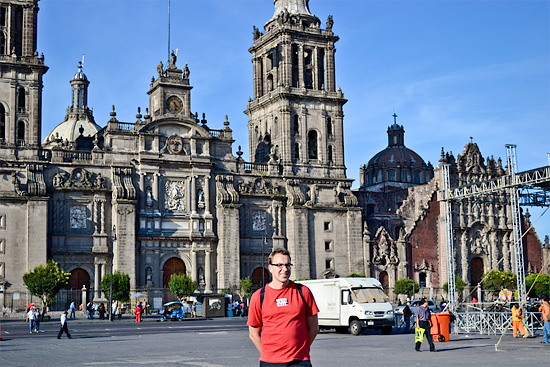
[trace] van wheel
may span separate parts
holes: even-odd
[[[383,326],[381,330],[383,335],[387,335],[391,334],[392,330],[392,327],[390,326],[385,326],[384,328]]]
[[[361,322],[358,320],[352,320],[350,323],[350,331],[352,335],[356,336],[360,334],[362,329]]]
[[[347,333],[348,329],[348,328],[344,326],[345,327],[335,327],[336,332],[339,333],[344,334],[342,333]]]

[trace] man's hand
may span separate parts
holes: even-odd
[[[261,339],[261,329],[262,328],[258,327],[249,326],[249,336],[252,341],[259,352],[261,353],[261,348],[262,344]]]
[[[309,344],[311,345],[319,332],[318,320],[318,316],[317,314],[307,318],[307,323],[309,334]]]

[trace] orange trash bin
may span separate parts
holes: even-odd
[[[432,323],[431,332],[434,341],[439,342],[445,342],[450,340],[450,319],[451,321],[450,313],[441,313],[437,314],[432,314],[431,319]]]

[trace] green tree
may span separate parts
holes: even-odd
[[[525,280],[526,284],[526,288],[529,293],[528,295],[531,297],[539,297],[543,293],[550,295],[550,276],[546,274],[529,274]]]
[[[51,303],[53,299],[60,289],[66,287],[69,281],[70,273],[66,272],[54,261],[50,260],[44,265],[39,265],[32,271],[23,275],[23,280],[30,293],[40,298],[44,309],[42,316],[47,312],[47,308]]]
[[[347,277],[362,278],[366,277],[365,276],[364,272],[357,273],[353,272],[354,273],[350,273]]]
[[[169,281],[168,285],[171,292],[177,297],[180,302],[184,302],[185,298],[191,296],[195,290],[197,286],[196,282],[193,281],[190,277],[183,273],[178,274],[172,274]]]
[[[455,276],[455,288],[458,293],[460,293],[464,290],[467,285],[467,283],[457,276]],[[443,286],[443,290],[447,293],[448,293],[448,282],[445,282]]]
[[[241,297],[248,297],[252,294],[252,290],[253,284],[250,278],[251,277],[245,277],[247,278],[240,279],[240,288],[241,294],[240,292]]]
[[[411,295],[412,295],[415,290],[418,291],[419,289],[419,284],[411,279],[409,278],[403,278],[401,279],[400,279],[395,282],[394,291],[396,294]]]
[[[130,279],[129,275],[125,273],[120,273],[118,270],[113,273],[113,281],[112,285],[113,293],[112,299],[116,301],[123,302],[129,302],[130,292]],[[110,297],[111,275],[106,273],[100,283],[100,288],[105,295],[108,300]]]
[[[482,277],[483,280],[482,285],[483,289],[490,291],[494,293],[498,292],[503,289],[515,289],[517,286],[517,278],[515,274],[511,272],[507,271],[501,271],[493,270],[486,274],[484,273]]]

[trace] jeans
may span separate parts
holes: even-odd
[[[71,319],[75,319],[75,310],[76,309],[72,308],[70,310],[70,317]]]
[[[543,327],[543,337],[544,343],[550,343],[549,339],[550,329],[550,321],[545,321]]]
[[[311,361],[307,360],[305,361],[295,361],[284,363],[272,363],[260,361],[260,367],[312,367]]]
[[[425,331],[424,335],[428,342],[430,347],[430,350],[435,350],[435,346],[433,341],[433,337],[431,334],[431,326],[430,322],[420,320],[419,323],[418,327],[425,329]],[[421,342],[417,342],[415,346],[415,350],[420,350]]]
[[[30,319],[29,322],[29,329],[31,333],[32,333],[35,328],[35,321],[34,319]]]

